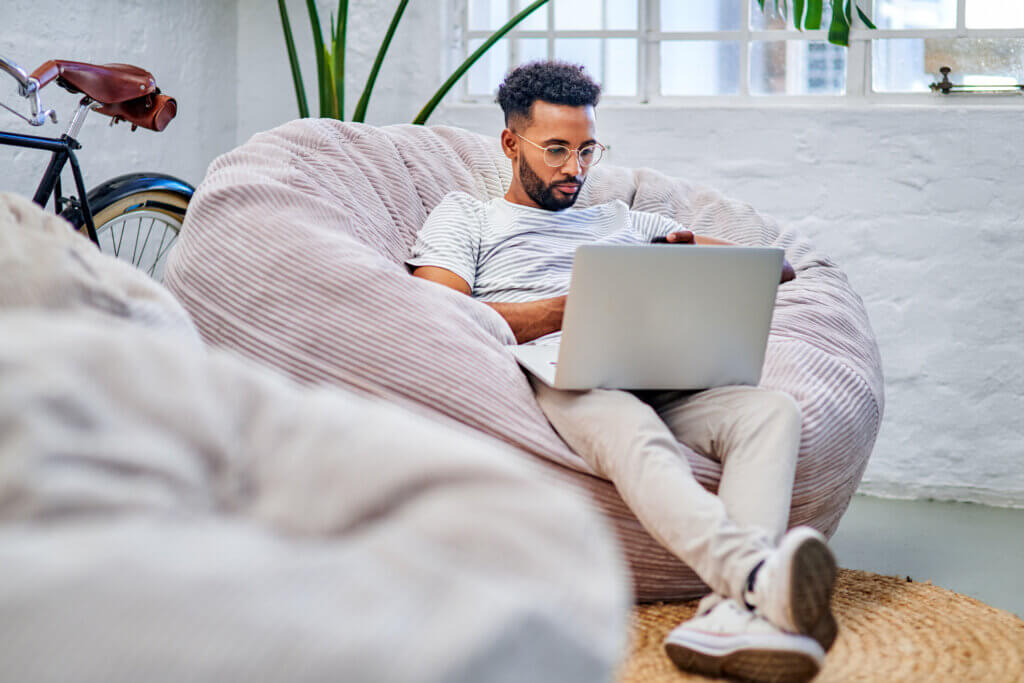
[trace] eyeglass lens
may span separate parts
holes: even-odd
[[[567,162],[572,152],[568,147],[555,145],[545,148],[545,161],[549,166],[556,167],[561,167]],[[597,145],[588,145],[579,149],[579,161],[582,167],[589,167],[599,162],[602,156],[603,149]]]

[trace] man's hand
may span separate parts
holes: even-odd
[[[791,264],[784,257],[783,261],[780,281],[780,285],[796,278],[795,271]]]
[[[696,239],[694,233],[688,230],[671,232],[665,236],[654,237],[650,242],[656,244],[660,243],[677,244],[696,244]]]
[[[697,237],[692,231],[686,230],[669,233],[664,237],[655,237],[651,243],[714,245],[720,245],[735,246],[733,243],[718,239],[703,236]],[[795,270],[789,262],[784,257],[780,278],[780,284],[790,281],[796,278]]]
[[[666,237],[666,242],[670,244],[695,244],[696,242],[695,236],[693,232],[689,230],[684,230],[682,231],[677,231],[669,233]]]

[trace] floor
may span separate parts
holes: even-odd
[[[881,574],[907,576],[916,581],[930,580],[935,584],[974,598],[1024,618],[1024,509],[996,508],[973,504],[926,501],[902,501],[856,495],[830,544],[841,567],[868,570]]]

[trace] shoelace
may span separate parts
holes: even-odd
[[[746,623],[760,619],[760,617],[750,610],[746,609],[735,601],[727,599],[718,595],[710,595],[704,598],[698,607],[698,616],[705,616],[717,609],[727,609],[741,620]]]

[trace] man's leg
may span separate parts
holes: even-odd
[[[716,592],[741,599],[751,570],[769,555],[773,540],[762,525],[744,526],[731,519],[721,499],[704,489],[694,478],[676,437],[651,407],[630,392],[599,389],[581,392],[555,390],[530,376],[537,399],[546,416],[568,445],[582,457],[595,472],[612,480],[626,503],[652,536],[686,563]],[[788,494],[784,504],[788,510]]]
[[[742,599],[785,630],[810,635],[827,651],[836,637],[836,623],[828,606],[837,568],[821,534],[805,527],[786,533],[802,422],[798,404],[785,393],[755,387],[729,386],[686,395],[670,391],[646,397],[680,441],[698,452],[722,462],[722,473],[718,493],[730,518],[740,526],[761,528],[778,548],[754,576]]]
[[[725,386],[695,393],[663,392],[650,397],[641,395],[658,413],[679,441],[699,453],[723,463],[718,493],[728,515],[734,522],[744,527],[758,527],[776,545],[786,531],[802,425],[800,409],[795,400],[786,393],[747,386]]]

